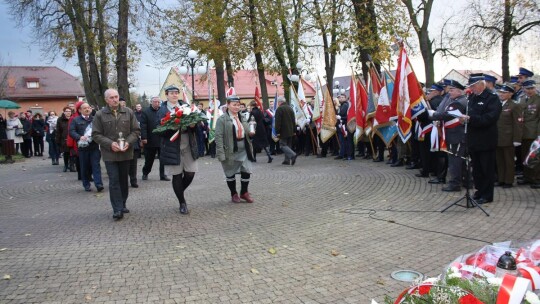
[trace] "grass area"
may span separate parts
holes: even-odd
[[[12,156],[13,161],[17,162],[21,162],[25,160],[25,157],[21,154],[17,154]],[[5,159],[5,155],[0,155],[0,163],[4,163]]]

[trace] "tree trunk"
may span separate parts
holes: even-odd
[[[502,72],[503,81],[505,82],[510,80],[509,65],[509,47],[510,41],[512,37],[512,5],[510,0],[505,0],[504,12],[503,23],[502,42],[501,44],[502,50],[501,54]]]
[[[119,95],[125,97],[127,106],[131,106],[131,103],[129,95],[128,66],[127,58],[128,38],[128,29],[129,7],[129,0],[119,0],[119,7],[118,11],[119,17],[118,23],[117,44],[117,52],[116,65],[117,73],[118,89]]]
[[[108,80],[109,76],[108,67],[107,44],[107,39],[105,38],[105,34],[106,28],[104,20],[104,9],[101,0],[96,0],[97,27],[99,48],[99,59],[101,79],[101,84],[102,88],[109,88]]]
[[[432,46],[427,29],[424,31],[422,31],[419,37],[421,51],[424,62],[424,66],[426,81],[425,86],[431,86],[434,82],[434,55],[432,51]]]
[[[226,97],[225,90],[226,92],[225,85],[225,76],[224,78],[225,71],[223,67],[224,63],[223,60],[215,60],[216,64],[215,69],[216,73],[216,77],[218,96],[218,100],[220,100],[222,105],[226,103]]]
[[[261,51],[259,47],[259,42],[258,31],[254,0],[249,0],[249,17],[250,25],[252,36],[252,44],[255,56],[259,82],[261,89],[262,101],[263,107],[268,108],[269,104],[268,99],[268,94],[266,85],[265,70],[264,64]]]

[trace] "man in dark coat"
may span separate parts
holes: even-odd
[[[281,164],[288,165],[294,165],[296,161],[297,155],[290,147],[291,146],[293,137],[295,133],[296,128],[296,124],[295,115],[294,111],[289,104],[287,104],[284,97],[280,96],[278,99],[278,107],[275,114],[275,128],[277,136],[279,139],[279,144],[281,149],[285,155],[284,162]]]
[[[269,146],[267,133],[266,132],[266,126],[264,122],[264,116],[256,101],[252,100],[249,105],[251,109],[250,116],[247,123],[251,123],[252,118],[256,124],[255,129],[255,134],[252,138],[252,143],[254,147],[254,157],[258,149],[265,151],[268,157],[268,163],[271,163],[273,159],[271,156],[268,146]]]
[[[497,124],[502,108],[499,97],[488,90],[485,85],[484,76],[472,74],[469,80],[469,87],[472,92],[469,98],[468,110],[468,114],[460,118],[461,123],[468,122],[467,142],[469,153],[472,162],[474,186],[477,190],[473,197],[478,204],[488,203],[493,201],[496,164],[496,150],[498,137]]]
[[[147,180],[152,168],[157,153],[159,158],[161,137],[159,134],[152,133],[154,129],[158,127],[160,123],[158,116],[158,111],[160,107],[161,100],[157,96],[151,98],[151,105],[142,111],[140,123],[141,129],[141,144],[144,149],[145,163],[142,169],[142,179]],[[160,163],[159,168],[160,180],[165,181],[170,181],[170,178],[167,177],[165,173],[164,165]]]

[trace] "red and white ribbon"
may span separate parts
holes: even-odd
[[[177,139],[178,139],[178,138],[180,134],[180,130],[178,130],[173,134],[175,135],[171,136],[170,141],[173,142]]]
[[[534,267],[523,267],[518,269],[518,270],[521,274],[523,278],[530,280],[532,287],[533,290],[540,289],[540,267],[536,266],[532,266]]]
[[[521,304],[526,292],[531,290],[531,282],[525,278],[517,277],[510,275],[505,275],[502,282],[497,298],[496,304]]]

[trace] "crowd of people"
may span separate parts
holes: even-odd
[[[228,96],[226,104],[217,110],[199,105],[195,111],[207,119],[180,132],[177,140],[172,140],[173,130],[155,134],[165,117],[188,105],[179,98],[181,90],[173,85],[165,89],[166,101],[152,96],[149,106],[144,108],[138,103],[131,110],[115,89],[105,91],[106,106],[98,111],[84,101],[68,104],[59,117],[52,110],[44,117],[39,113],[10,111],[6,120],[0,114],[0,137],[15,140],[15,149],[25,157],[43,156],[45,139],[48,143],[51,165],[59,165],[59,158],[63,157],[63,171],[76,172],[85,191],[92,191],[92,181],[98,193],[104,190],[100,163],[102,157],[109,179],[109,190],[114,219],[121,219],[129,210],[126,206],[130,186],[138,188],[137,159],[145,155],[141,174],[143,182],[148,180],[155,160],[159,158],[159,180],[172,182],[172,189],[178,200],[180,214],[190,213],[184,194],[198,171],[197,159],[208,155],[221,163],[232,203],[255,202],[248,189],[253,163],[257,161],[257,154],[264,152],[270,164],[277,155],[283,154],[282,165],[294,166],[299,155],[325,157],[331,155],[336,160],[370,159],[376,162],[385,162],[391,166],[418,170],[417,177],[430,178],[427,183],[444,185],[442,191],[461,191],[463,187],[475,188],[474,198],[479,205],[494,201],[494,187],[511,188],[517,175],[517,184],[540,190],[540,168],[529,168],[521,165],[531,144],[540,134],[540,97],[531,71],[520,67],[519,74],[508,83],[496,84],[496,77],[484,74],[472,74],[467,84],[450,79],[445,79],[426,90],[427,111],[415,118],[413,136],[406,144],[396,137],[389,143],[385,143],[377,134],[364,134],[358,138],[345,127],[350,103],[347,96],[342,94],[332,100],[336,111],[336,135],[324,143],[318,138],[315,123],[309,120],[299,126],[293,108],[282,95],[265,110],[253,99],[247,106],[235,95]],[[236,175],[240,175],[241,185],[240,193],[236,187]],[[313,105],[308,101],[306,106],[313,110]]]

